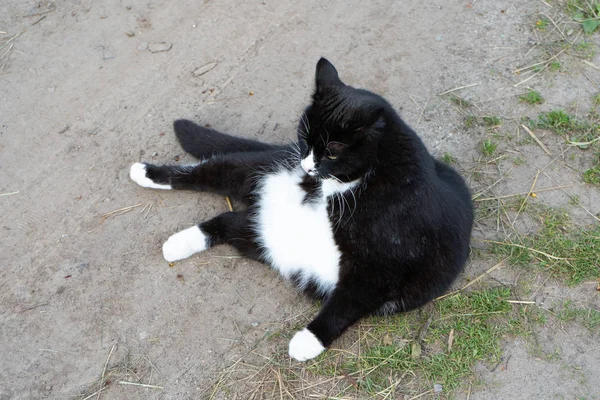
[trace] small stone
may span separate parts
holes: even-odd
[[[52,386],[50,385],[46,385],[45,388],[46,391],[48,391],[52,390]]]
[[[258,327],[259,325],[259,323],[257,322],[253,322],[250,324],[254,327]]]
[[[192,74],[194,77],[198,77],[205,74],[213,69],[217,66],[218,62],[214,61],[206,64],[198,68],[194,71],[193,70]]]
[[[152,155],[152,157],[155,157],[159,154],[157,152],[153,152]]]
[[[138,50],[140,51],[144,51],[148,49],[148,42],[144,42],[140,43],[137,47]]]
[[[571,36],[573,33],[574,32],[573,29],[569,29],[566,33],[567,36]]]
[[[135,36],[135,32],[133,31],[126,31],[125,34],[129,37],[133,37]]]
[[[437,41],[441,41],[443,40],[443,36],[444,35],[440,34],[436,36],[435,39]]]
[[[173,46],[172,43],[164,42],[157,42],[153,43],[149,43],[148,46],[149,51],[153,53],[165,52],[170,50]]]
[[[439,393],[443,391],[443,386],[440,384],[434,384],[434,391],[435,393]]]

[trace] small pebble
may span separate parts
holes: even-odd
[[[144,51],[148,49],[148,42],[143,42],[139,44],[137,48],[140,51]]]
[[[148,46],[149,51],[153,53],[165,52],[170,50],[173,46],[172,43],[164,42],[157,42],[153,43],[149,43]]]
[[[45,388],[46,391],[50,391],[52,388],[52,386],[50,385],[46,385]]]
[[[258,327],[259,325],[259,323],[257,322],[253,322],[250,324],[254,327]]]
[[[443,391],[443,386],[440,384],[434,384],[434,391],[435,393],[439,393]]]

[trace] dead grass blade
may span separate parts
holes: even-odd
[[[472,280],[466,285],[460,289],[454,291],[441,296],[433,300],[436,301],[458,294],[474,284],[480,280],[484,277],[488,275],[492,272],[501,267],[504,266],[504,262],[506,261],[506,258],[505,258]]]
[[[520,206],[514,219],[511,224],[511,227],[514,231],[514,226],[528,199],[531,195],[536,184],[540,173],[540,171],[538,170],[535,177],[531,187],[527,195],[523,200]]]
[[[463,86],[456,87],[443,92],[438,94],[438,96],[440,96],[460,90],[471,87],[477,86],[481,84],[480,82],[476,83],[475,83]]]
[[[525,130],[536,142],[546,153],[547,155],[552,156],[552,154],[541,141],[526,125],[523,124],[521,125]]]
[[[128,212],[137,207],[142,206],[143,202],[138,204],[134,205],[115,210],[110,212],[103,215],[102,214],[102,219],[104,220],[111,216],[114,216],[123,214]]]
[[[479,199],[479,198],[473,200],[479,202],[495,200],[504,199],[512,197],[523,196],[528,195],[529,192],[520,192],[522,193],[518,193],[493,197],[483,198]],[[537,189],[536,192],[537,193],[555,190],[561,189],[573,186],[572,184],[568,184],[570,185],[565,185],[557,186],[549,188]]]
[[[514,243],[496,241],[488,240],[481,240],[484,242],[504,245],[521,248],[530,251],[544,256],[551,259],[556,260],[567,261],[571,259],[569,259],[555,256],[542,251],[525,246]]]

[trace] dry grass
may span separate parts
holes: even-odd
[[[167,381],[164,377],[147,356],[140,354],[131,354],[129,350],[125,348],[119,353],[118,345],[113,345],[102,368],[100,376],[97,382],[90,384],[87,389],[72,400],[81,400],[100,399],[103,393],[115,385],[123,385],[137,387],[141,389],[156,390],[161,390],[163,387],[161,383]]]

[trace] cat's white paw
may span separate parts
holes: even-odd
[[[312,332],[311,332],[306,328],[296,333],[290,342],[289,347],[289,355],[293,358],[299,361],[305,361],[315,357],[325,350],[321,343]]]
[[[134,163],[130,169],[130,178],[142,187],[158,189],[168,190],[172,189],[171,185],[158,184],[149,179],[146,175],[147,166],[142,163]]]
[[[170,262],[177,261],[188,257],[207,248],[207,237],[197,225],[176,233],[169,237],[162,247],[164,259]]]

